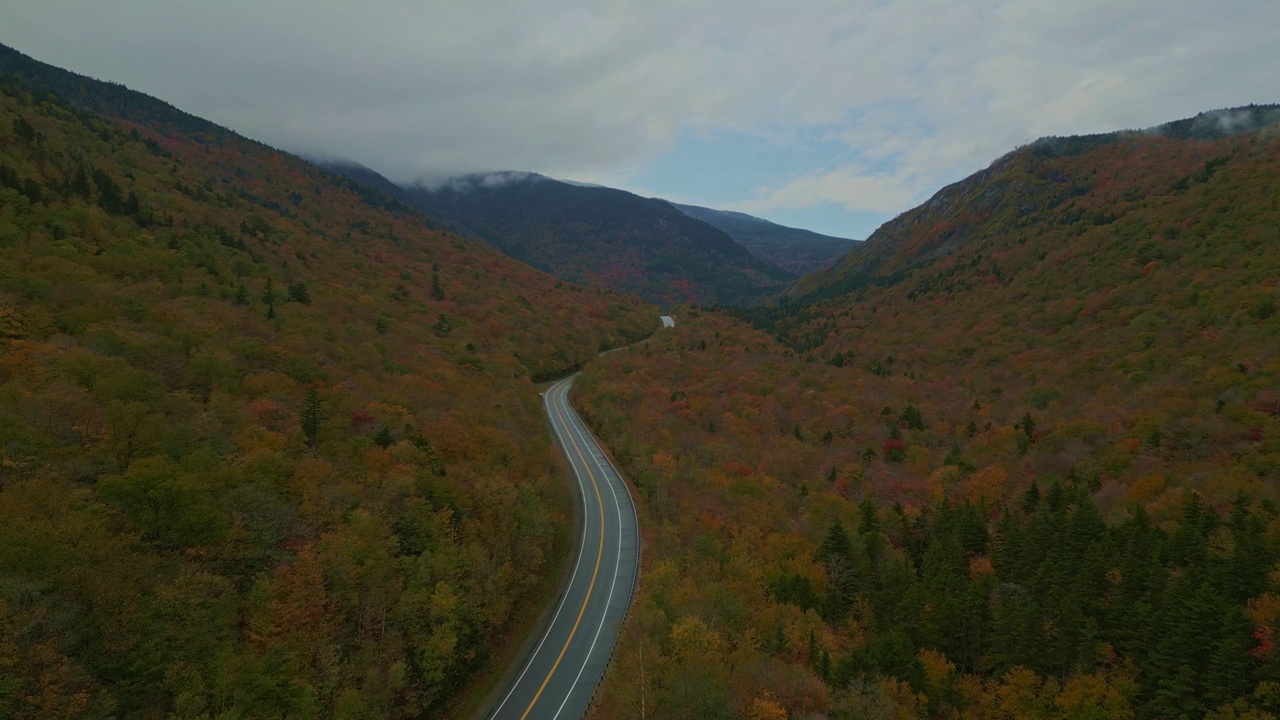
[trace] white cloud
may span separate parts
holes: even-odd
[[[826,202],[889,213],[904,209],[941,185],[973,172],[1012,147],[1036,137],[1151,125],[1217,107],[1276,100],[1280,55],[1274,50],[1280,3],[1251,0],[810,0],[790,4],[767,0],[368,0],[218,0],[44,0],[0,11],[0,39],[49,62],[131,85],[265,141],[301,152],[348,157],[400,179],[451,172],[515,169],[596,179],[622,176],[667,151],[682,133],[728,131],[784,139],[818,128],[844,149],[800,176],[780,177],[738,205],[747,208],[792,208]]]
[[[849,209],[889,214],[899,211],[914,201],[919,194],[919,188],[912,187],[909,180],[891,175],[876,175],[857,165],[847,165],[839,168],[793,178],[778,186],[759,189],[754,198],[731,204],[725,208],[754,214],[766,214],[773,210],[804,208],[830,203],[842,205]]]

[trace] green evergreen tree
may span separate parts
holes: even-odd
[[[32,142],[37,138],[37,133],[33,125],[23,117],[19,116],[13,120],[12,126],[13,128],[13,133],[20,141],[27,142]]]
[[[267,277],[264,289],[261,298],[262,302],[267,306],[267,311],[266,315],[267,319],[274,319],[276,315],[274,308],[274,304],[277,298],[277,294],[274,288],[272,277]]]
[[[84,166],[79,165],[72,179],[70,187],[72,192],[83,200],[89,200],[92,196],[93,191],[90,183],[88,174]]]
[[[918,408],[910,403],[904,410],[899,418],[899,424],[910,430],[921,430],[925,429],[925,425],[922,414]]]
[[[433,327],[435,334],[440,337],[444,337],[448,335],[453,328],[453,324],[449,317],[446,314],[440,313],[437,321]]]
[[[870,498],[866,498],[859,504],[860,516],[860,521],[858,531],[860,535],[879,532],[881,528],[878,510],[874,502]]]
[[[313,448],[317,445],[321,424],[321,403],[318,389],[313,386],[306,393],[301,414],[301,426],[309,446]]]
[[[1034,442],[1035,438],[1036,422],[1027,411],[1019,423],[1019,427],[1023,430],[1024,436],[1028,442]]]
[[[1041,495],[1039,486],[1037,482],[1033,480],[1023,495],[1022,509],[1025,514],[1030,515],[1034,514],[1038,510],[1041,499]]]
[[[1265,535],[1266,526],[1262,519],[1250,511],[1250,499],[1241,491],[1233,503],[1227,522],[1232,538],[1231,554],[1227,561],[1216,566],[1219,577],[1218,584],[1233,603],[1240,604],[1263,593],[1267,586],[1267,581],[1272,562],[1272,553],[1268,550]]]
[[[832,525],[817,551],[816,558],[826,569],[829,586],[823,608],[823,614],[830,619],[840,618],[846,613],[856,588],[857,577],[852,542],[842,523],[837,520]]]
[[[288,300],[302,304],[310,304],[311,300],[307,286],[305,282],[299,281],[288,286],[287,290]]]
[[[817,554],[817,560],[824,563],[833,558],[839,558],[849,562],[853,556],[852,542],[842,523],[837,520],[831,526],[819,547]]]

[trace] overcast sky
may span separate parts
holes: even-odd
[[[1148,126],[1220,107],[1280,101],[1280,2],[1272,0],[321,0],[0,0],[0,40],[43,61],[138,89],[279,148],[356,160],[398,181],[470,171],[527,170],[751,213],[837,235],[865,238],[878,224],[1036,137]]]

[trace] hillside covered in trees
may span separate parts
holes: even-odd
[[[789,272],[802,275],[822,269],[834,263],[850,251],[860,241],[825,235],[807,230],[784,226],[756,217],[739,212],[718,210],[704,207],[672,203],[680,211],[720,229],[732,237],[755,255]]]
[[[62,77],[79,108],[0,75],[0,718],[423,717],[445,714],[472,680],[506,664],[503,648],[522,639],[569,549],[570,497],[553,455],[532,381],[572,369],[601,350],[644,338],[659,324],[655,309],[627,296],[568,285],[479,244],[431,229],[418,213],[342,178],[205,124],[111,120],[87,112],[85,98],[139,100],[121,87]]]
[[[498,173],[458,177],[441,186],[408,188],[406,200],[457,233],[480,238],[516,258],[564,279],[633,293],[665,307],[684,302],[752,306],[781,291],[796,275],[757,257],[722,230],[686,214],[665,201],[610,188],[572,184],[529,173]]]
[[[791,304],[736,313],[679,308],[677,329],[591,364],[578,387],[578,403],[639,488],[647,551],[636,605],[603,694],[604,716],[629,714],[643,696],[649,712],[666,717],[1267,718],[1280,714],[1280,666],[1272,644],[1280,619],[1280,331],[1275,282],[1280,273],[1280,134],[1266,121],[1241,132],[1116,134],[1103,140],[1057,139],[1024,147],[883,228],[834,269],[802,280]]]

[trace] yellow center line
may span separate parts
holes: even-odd
[[[559,409],[553,405],[553,409],[580,460],[590,479],[597,498],[600,518],[600,541],[596,560],[588,590],[574,624],[556,660],[533,698],[519,720],[526,719],[539,699],[563,658],[582,620],[595,585],[603,554],[604,538],[604,511],[602,497],[595,477],[582,452]]]

